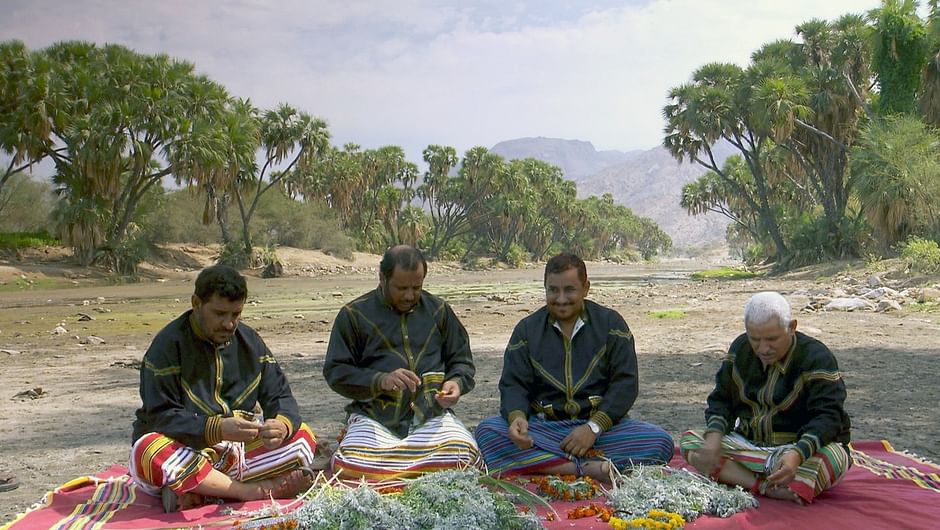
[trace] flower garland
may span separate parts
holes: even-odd
[[[530,482],[537,485],[537,491],[550,497],[556,500],[572,501],[585,500],[593,498],[598,494],[600,488],[597,482],[589,476],[577,477],[573,475],[543,475],[545,476],[533,477]]]
[[[609,518],[609,526],[615,530],[625,530],[633,528],[642,528],[652,530],[673,530],[683,528],[686,522],[684,518],[679,514],[662,510],[649,510],[646,517],[638,517],[627,519],[616,517]]]
[[[567,512],[567,519],[578,519],[597,516],[602,522],[608,522],[612,516],[612,510],[605,506],[594,503],[590,503],[590,504],[570,509]]]

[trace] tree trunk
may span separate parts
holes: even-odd
[[[220,236],[224,247],[226,247],[233,241],[228,223],[228,213],[229,196],[226,194],[219,196],[216,191],[215,186],[207,183],[206,188],[208,204],[212,205],[215,212],[216,221],[220,228]],[[210,223],[207,214],[202,221],[206,224]]]

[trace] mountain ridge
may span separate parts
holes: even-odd
[[[689,162],[679,163],[662,145],[646,150],[621,151],[613,150],[597,151],[590,141],[540,137],[527,137],[498,142],[489,150],[509,160],[535,158],[560,167],[565,177],[577,184],[579,197],[611,193],[616,203],[627,206],[638,215],[651,218],[672,238],[675,247],[692,249],[724,244],[726,228],[730,221],[724,217],[716,214],[689,216],[680,204],[683,185],[694,181],[707,171],[702,167]],[[719,165],[732,151],[729,146],[716,146]]]

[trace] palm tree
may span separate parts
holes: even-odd
[[[912,234],[936,237],[940,234],[940,188],[940,136],[917,118],[909,116],[896,116],[874,123],[863,133],[859,145],[853,150],[852,169],[858,181],[857,188],[863,212],[875,230],[885,253]]]
[[[767,119],[752,111],[755,93],[761,82],[773,75],[778,67],[768,63],[758,63],[745,70],[733,64],[713,63],[702,66],[692,74],[692,82],[672,89],[663,112],[667,125],[665,129],[664,145],[679,162],[687,159],[713,172],[726,182],[746,203],[760,221],[762,232],[768,235],[776,250],[776,258],[784,265],[789,253],[770,199],[772,187],[767,170],[768,152],[773,146],[773,131]],[[740,153],[753,178],[754,186],[750,189],[743,187],[731,176],[724,174],[716,159],[713,147],[720,140],[727,142]]]
[[[47,85],[47,77],[43,71],[42,66],[21,41],[7,41],[0,44],[0,153],[8,155],[10,159],[6,167],[0,167],[0,196],[13,176],[20,174],[45,157],[44,146],[44,139],[49,137],[49,122],[41,101],[42,95]]]
[[[927,25],[929,39],[930,39],[928,60],[923,73],[918,103],[925,120],[935,127],[940,127],[940,11],[937,0],[929,0],[930,12]]]
[[[253,252],[250,225],[262,195],[275,186],[280,186],[287,190],[292,179],[299,179],[308,172],[314,163],[328,149],[330,136],[325,122],[286,104],[281,104],[267,111],[256,121],[256,129],[250,127],[245,130],[258,130],[258,141],[263,154],[261,167],[256,169],[253,164],[240,170],[235,184],[232,188],[242,220],[242,249],[246,258],[250,258]],[[256,112],[250,111],[249,115],[255,116]]]
[[[915,108],[917,91],[920,86],[924,68],[928,62],[929,42],[926,26],[916,13],[917,3],[913,0],[882,0],[882,7],[869,11],[869,18],[874,21],[874,31],[872,37],[874,54],[872,64],[880,89],[879,106],[882,114],[911,113]]]
[[[456,204],[445,200],[448,188],[452,187],[454,179],[451,175],[459,160],[454,147],[431,144],[425,148],[422,155],[429,168],[424,175],[422,184],[417,188],[416,193],[428,207],[430,218],[430,237],[428,253],[429,258],[436,259],[452,235],[452,230],[456,220]]]
[[[412,246],[418,247],[425,236],[427,228],[427,217],[419,207],[410,205],[402,210],[400,217],[400,224],[399,241]]]
[[[164,55],[144,56],[118,45],[99,46],[82,42],[61,42],[33,54],[32,89],[23,96],[13,114],[18,121],[15,126],[25,140],[16,144],[16,150],[28,159],[47,157],[55,163],[60,194],[69,203],[59,213],[76,216],[75,223],[63,218],[63,226],[83,226],[81,230],[70,230],[70,240],[85,239],[76,247],[83,266],[104,255],[113,263],[126,261],[115,254],[122,252],[128,231],[142,198],[168,175],[175,175],[177,179],[199,182],[225,169],[227,156],[234,148],[225,133],[224,117],[230,110],[230,98],[221,86],[195,73],[192,64],[171,60]],[[98,224],[94,229],[86,224],[93,221]]]

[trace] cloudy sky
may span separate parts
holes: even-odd
[[[69,39],[121,43],[142,53],[165,53],[194,63],[199,71],[224,84],[233,95],[249,98],[263,108],[285,101],[328,121],[335,143],[355,142],[367,148],[391,144],[402,145],[415,163],[428,143],[452,145],[461,153],[474,145],[491,146],[499,141],[527,135],[589,140],[599,149],[647,149],[661,143],[662,111],[668,89],[686,81],[693,69],[710,61],[730,61],[745,65],[751,52],[766,41],[793,37],[793,26],[812,18],[832,19],[848,12],[864,12],[881,4],[879,0],[462,0],[231,0],[0,0],[0,40],[21,39],[32,49]]]

